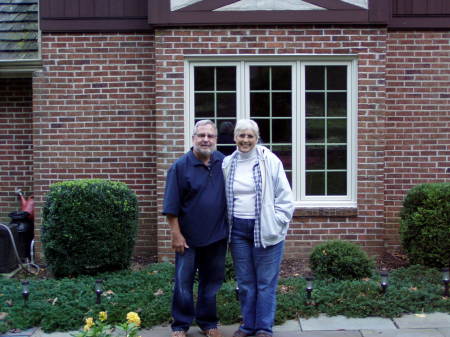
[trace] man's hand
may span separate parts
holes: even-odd
[[[183,254],[185,249],[190,247],[187,244],[185,239],[180,230],[178,219],[177,217],[172,215],[168,215],[167,217],[168,223],[169,223],[171,227],[172,239],[172,248],[176,251],[174,252]]]
[[[183,235],[178,231],[172,231],[172,247],[175,251],[175,252],[183,254],[184,252],[185,248],[189,248]]]

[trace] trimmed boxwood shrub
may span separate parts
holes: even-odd
[[[428,183],[416,186],[409,191],[404,200],[402,209],[400,215],[400,234],[402,245],[412,264],[419,264],[434,267],[448,267],[450,264],[450,183]]]
[[[331,278],[341,280],[346,280],[359,279],[371,276],[374,268],[374,262],[361,247],[356,244],[350,242],[338,240],[332,240],[318,245],[314,248],[310,256],[310,266],[315,275],[320,278]]]
[[[43,249],[46,261],[56,277],[84,274],[94,274],[100,272],[123,269],[128,267],[134,246],[137,229],[137,220],[138,208],[136,195],[123,183],[97,179],[84,179],[72,181],[66,181],[53,184],[48,192],[43,210],[42,237]]]

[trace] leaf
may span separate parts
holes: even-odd
[[[164,291],[161,289],[159,289],[152,295],[156,296],[160,296],[164,294]]]
[[[415,314],[415,316],[421,318],[425,318],[426,316],[427,315],[422,313],[420,314]]]

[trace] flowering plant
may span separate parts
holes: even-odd
[[[85,319],[85,324],[82,331],[72,336],[75,337],[112,337],[114,329],[118,331],[118,333],[114,333],[114,336],[135,337],[141,337],[137,336],[139,327],[141,323],[140,317],[137,313],[133,312],[129,312],[126,316],[126,322],[117,325],[113,327],[107,323],[107,312],[102,311],[98,315],[98,317],[95,321],[93,317],[89,317]]]

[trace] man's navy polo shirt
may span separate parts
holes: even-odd
[[[176,161],[168,171],[167,176],[165,192],[163,214],[177,216],[180,224],[181,231],[189,247],[198,247],[205,246],[222,239],[228,237],[228,227],[225,220],[226,214],[226,205],[224,179],[221,166],[224,156],[221,152],[215,151],[212,154],[209,166],[205,166],[203,162],[196,158],[192,149]]]

